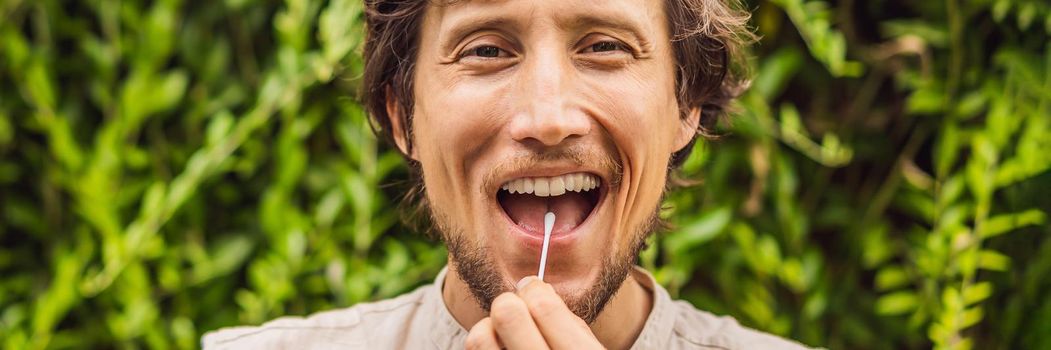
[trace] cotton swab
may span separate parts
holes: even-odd
[[[538,277],[539,281],[543,281],[545,270],[551,232],[555,221],[555,215],[552,211],[545,214],[544,221],[544,238],[541,255],[539,266]]]

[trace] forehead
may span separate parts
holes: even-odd
[[[656,34],[665,32],[666,24],[662,1],[657,0],[467,0],[460,1],[433,1],[429,3],[426,13],[425,25],[444,34],[451,34],[466,27],[506,27],[523,30],[536,25],[551,25],[563,30],[569,31],[598,26]]]

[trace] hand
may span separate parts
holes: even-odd
[[[517,293],[506,292],[494,299],[492,303],[489,316],[476,323],[471,329],[465,341],[465,349],[599,349],[603,348],[586,323],[569,310],[567,306],[550,285],[531,276],[519,281]]]

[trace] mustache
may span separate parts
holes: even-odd
[[[622,176],[622,167],[618,156],[614,153],[578,144],[574,144],[566,147],[548,148],[541,151],[523,150],[507,156],[505,160],[493,167],[483,178],[483,192],[485,189],[498,188],[499,175],[539,167],[545,163],[558,162],[568,162],[583,168],[595,168],[609,175],[609,186],[614,187],[620,184]]]

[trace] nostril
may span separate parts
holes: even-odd
[[[527,117],[518,118],[511,124],[511,135],[514,140],[525,143],[534,142],[544,146],[555,146],[567,140],[586,135],[590,132],[591,126],[590,118],[583,116],[572,116],[568,114],[560,114],[555,116]]]
[[[537,146],[556,146],[566,141],[572,140],[584,136],[589,130],[585,128],[572,128],[559,125],[540,125],[526,129],[511,133],[515,141],[528,144],[533,143]]]

